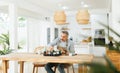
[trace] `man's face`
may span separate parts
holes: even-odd
[[[61,36],[61,40],[63,41],[67,41],[68,37],[68,35],[64,33],[62,33]]]

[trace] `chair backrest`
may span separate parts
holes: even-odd
[[[39,54],[37,53],[43,52],[45,46],[41,46],[37,47],[34,49],[34,53]]]

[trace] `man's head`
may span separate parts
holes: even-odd
[[[63,41],[67,41],[68,39],[68,35],[70,34],[66,31],[62,31],[61,36],[61,40]]]

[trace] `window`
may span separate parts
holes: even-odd
[[[5,33],[7,33],[9,28],[8,21],[8,14],[2,13],[0,13],[0,34]]]
[[[23,49],[24,51],[27,50],[27,19],[24,17],[18,17],[18,40],[19,48],[17,49]]]
[[[0,13],[0,50],[8,49],[9,47],[9,43],[8,42],[9,40],[8,35],[9,37],[8,30],[9,29],[8,22],[8,14],[2,13]]]

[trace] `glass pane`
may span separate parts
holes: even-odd
[[[9,49],[9,39],[8,28],[9,30],[8,21],[8,14],[4,13],[0,13],[0,50]]]
[[[0,13],[0,34],[5,33],[7,33],[9,29],[8,22],[8,14],[2,13]]]
[[[25,17],[18,17],[18,42],[19,46],[18,49],[22,49],[22,51],[27,51],[27,21]]]

